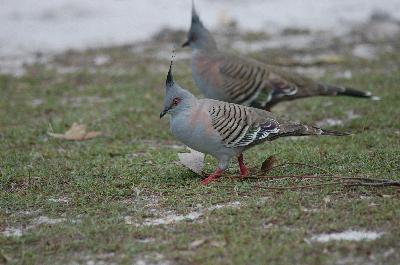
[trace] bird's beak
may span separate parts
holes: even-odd
[[[164,116],[166,115],[169,110],[169,108],[165,108],[160,114],[160,119]]]
[[[189,46],[190,42],[188,39],[187,41],[182,44],[182,48],[187,47],[185,46]]]

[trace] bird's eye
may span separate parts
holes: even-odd
[[[181,100],[182,99],[178,97],[173,99],[173,104],[174,106],[178,105]]]

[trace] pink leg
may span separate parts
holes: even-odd
[[[223,172],[223,170],[218,168],[217,168],[214,173],[213,173],[206,178],[201,181],[201,184],[206,185],[211,182],[215,180],[221,176]]]
[[[249,172],[248,171],[248,170],[245,165],[243,161],[243,154],[240,154],[240,156],[238,158],[239,165],[241,174],[243,177],[247,176]]]

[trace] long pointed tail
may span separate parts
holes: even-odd
[[[295,136],[305,136],[318,135],[339,136],[346,136],[352,134],[347,132],[342,132],[331,130],[322,129],[314,126],[306,125],[295,123],[288,123],[286,124],[281,124],[280,126],[280,130],[278,133],[271,136],[270,140],[274,140],[274,139],[282,137]]]
[[[347,136],[352,134],[348,132],[343,132],[331,130],[324,129],[320,129],[321,133],[321,135],[338,136]]]
[[[322,95],[335,95],[356,97],[365,98],[369,98],[373,100],[380,100],[380,98],[373,95],[372,94],[371,92],[367,91],[363,91],[348,87],[336,86],[320,84],[319,87],[320,90]]]

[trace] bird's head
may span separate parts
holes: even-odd
[[[191,102],[195,99],[193,95],[188,91],[182,88],[174,82],[172,73],[172,69],[173,61],[171,61],[168,73],[167,75],[165,87],[166,87],[166,92],[163,105],[164,107],[160,114],[160,118],[167,114],[175,115],[177,113],[190,107],[191,106]]]
[[[205,48],[209,47],[210,48],[216,48],[217,46],[215,41],[211,34],[204,26],[199,17],[199,16],[196,11],[194,4],[194,2],[192,2],[192,11],[191,24],[187,37],[187,41],[181,45],[184,47],[189,46],[194,49]]]

